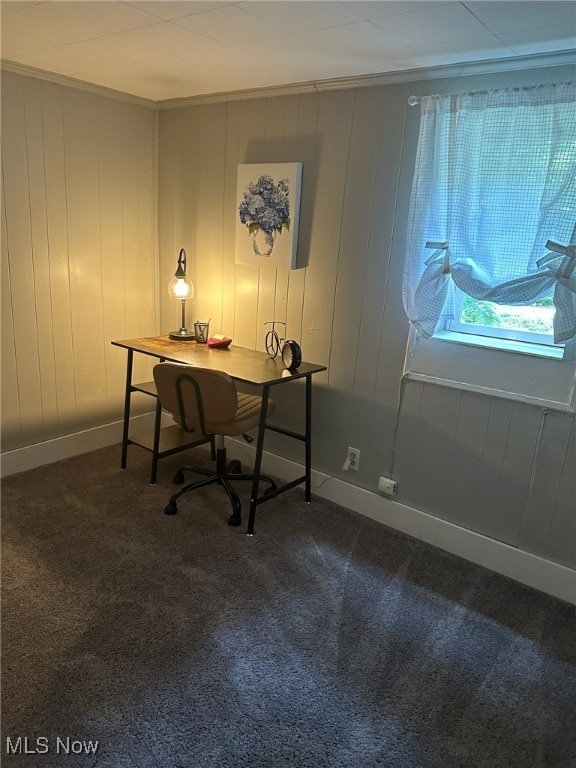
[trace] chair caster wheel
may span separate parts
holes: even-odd
[[[231,526],[236,527],[240,526],[242,521],[241,516],[240,514],[233,513],[230,517],[228,521],[228,525]]]
[[[178,511],[176,503],[169,502],[166,506],[164,510],[164,514],[169,515],[176,515]]]
[[[172,479],[173,484],[177,484],[180,485],[184,483],[184,474],[183,470],[178,470],[176,474],[174,475],[173,480]]]
[[[234,474],[240,474],[242,470],[241,467],[241,463],[238,459],[233,459],[228,463],[227,468],[227,472]]]

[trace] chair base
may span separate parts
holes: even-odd
[[[213,472],[204,468],[185,466],[178,470],[173,479],[174,484],[180,484],[184,482],[184,472],[189,471],[205,476],[204,479],[185,485],[174,494],[170,499],[164,510],[165,515],[174,515],[178,513],[177,501],[182,495],[199,488],[215,483],[221,485],[226,492],[232,505],[233,512],[228,521],[228,525],[237,527],[242,523],[241,510],[241,503],[237,493],[231,484],[231,481],[254,481],[256,475],[241,473],[241,463],[235,459],[226,464],[226,447],[219,447],[216,451],[216,471]],[[269,490],[277,489],[277,484],[268,476],[260,475],[257,480],[267,482],[270,486]]]

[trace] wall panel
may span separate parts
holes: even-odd
[[[189,326],[195,321],[210,321],[210,333],[221,333],[223,306],[223,276],[224,268],[223,245],[223,191],[225,160],[225,104],[203,107],[195,117],[201,138],[197,148],[192,141],[186,141],[185,172],[191,174],[196,180],[194,187],[197,203],[196,207],[192,198],[187,199],[187,209],[182,212],[184,220],[190,224],[182,228],[183,239],[180,245],[186,248],[195,286],[195,296],[188,313]],[[176,252],[172,257],[175,264]]]
[[[576,568],[576,470],[576,419],[572,418],[565,457],[562,463],[562,470],[555,494],[551,492],[550,497],[554,499],[554,503],[551,509],[548,503],[543,504],[542,509],[547,516],[549,521],[546,539],[547,548],[546,555],[551,560]],[[537,538],[532,546],[539,551],[542,539]]]
[[[522,549],[537,553],[544,542],[548,556],[565,564],[576,566],[574,547],[576,540],[576,458],[575,451],[576,435],[575,420],[564,414],[549,411],[544,413],[539,438],[539,448],[534,466],[530,494],[526,504],[519,543]]]
[[[41,93],[45,152],[44,157],[48,243],[50,267],[50,288],[52,315],[52,329],[55,365],[58,423],[57,434],[67,434],[74,430],[77,416],[74,372],[75,368],[72,341],[72,324],[69,267],[67,194],[66,187],[64,125],[62,101],[62,89],[54,84],[42,82]]]
[[[499,480],[496,487],[497,495],[492,504],[485,512],[474,529],[516,546],[519,540],[524,512],[532,486],[532,472],[540,449],[539,432],[543,416],[540,410],[521,403],[513,403],[509,430],[506,440],[506,447],[500,468]],[[493,462],[493,457],[485,456],[485,461]]]
[[[306,290],[303,309],[302,345],[309,359],[319,363],[327,363],[330,356],[336,283],[340,253],[340,237],[350,142],[356,91],[327,92],[320,94],[317,127],[319,140],[316,145],[317,159],[315,197],[311,202],[314,212],[314,225],[311,229]]]
[[[304,299],[310,248],[310,242],[316,192],[317,167],[316,156],[319,94],[306,94],[299,97],[292,110],[298,117],[297,127],[292,135],[286,135],[284,141],[285,160],[302,162],[302,183],[298,241],[297,248],[297,269],[289,271],[288,280],[288,294],[286,312],[286,334],[288,338],[302,340]]]
[[[34,290],[34,305],[37,322],[38,359],[41,388],[42,418],[45,431],[48,435],[57,423],[57,405],[54,348],[52,340],[52,308],[50,284],[50,266],[47,231],[47,208],[45,178],[44,143],[41,92],[41,81],[26,78],[23,83],[28,174],[31,235],[31,252],[33,256]]]
[[[256,339],[255,348],[264,351],[265,347],[266,323],[273,320],[285,321],[285,309],[280,301],[278,309],[280,314],[276,314],[278,281],[286,283],[289,269],[274,267],[259,267],[258,307],[256,326]],[[283,158],[284,123],[286,107],[286,98],[268,98],[266,102],[265,138],[262,144],[259,162],[280,162]],[[281,336],[283,326],[280,326]]]
[[[80,91],[68,90],[64,93],[63,110],[65,133],[66,190],[74,190],[74,194],[67,197],[69,262],[69,271],[71,295],[72,343],[75,362],[75,385],[77,410],[86,415],[89,426],[97,425],[102,402],[105,398],[104,333],[102,299],[102,275],[100,229],[98,140],[98,111],[92,95]],[[129,263],[135,246],[128,237],[126,249]],[[131,322],[126,329],[128,337],[132,336],[134,326]]]
[[[10,73],[2,73],[2,152],[4,231],[2,242],[3,307],[3,338],[2,349],[3,397],[9,397],[10,407],[2,407],[2,450],[9,450],[117,420],[122,413],[125,356],[110,345],[111,339],[156,332],[154,161],[154,111]],[[148,375],[148,364],[141,369]]]
[[[474,503],[479,489],[480,477],[484,460],[488,458],[485,450],[491,399],[471,392],[463,392],[453,443],[451,447],[449,467],[445,478],[446,494],[443,504],[446,509],[450,509],[452,518],[468,528],[476,528],[477,511]]]
[[[403,384],[398,417],[398,424],[394,460],[391,474],[397,481],[401,496],[407,503],[417,505],[417,489],[420,484],[419,475],[427,449],[425,437],[421,431],[420,424],[425,385],[416,381],[407,381]]]
[[[111,116],[115,106],[106,101],[98,112],[99,154],[99,195],[102,281],[103,291],[102,304],[104,337],[108,338],[118,332],[125,338],[129,338],[130,334],[126,316],[126,289],[124,277],[125,264],[122,257],[124,250],[123,211],[123,149],[119,142],[115,123]],[[107,344],[104,352],[105,362],[106,400],[108,413],[113,413],[117,404],[118,397],[122,390],[122,382],[125,375],[125,361],[115,348]]]
[[[38,320],[35,308],[35,281],[32,251],[32,234],[24,92],[22,78],[9,78],[2,89],[3,143],[11,149],[2,153],[6,218],[7,251],[10,255],[9,264],[17,384],[19,396],[22,439],[32,441],[35,435],[44,436],[38,336]],[[10,435],[5,435],[3,442],[4,450],[10,445]]]
[[[8,260],[2,257],[0,279],[1,301],[0,310],[2,363],[0,367],[0,411],[2,419],[2,447],[4,447],[4,434],[10,435],[12,439],[16,441],[20,439],[20,407],[17,375],[15,342],[10,273]],[[8,248],[7,241],[4,185],[2,176],[2,194],[1,243],[2,253],[7,253]]]
[[[210,119],[206,118],[206,128],[211,132],[207,138],[207,152],[203,182],[203,220],[205,227],[203,240],[208,253],[206,260],[201,250],[198,268],[202,267],[204,276],[201,299],[199,320],[211,320],[211,333],[223,333],[223,272],[230,267],[225,262],[223,247],[223,226],[212,226],[211,213],[213,209],[223,225],[224,218],[223,189],[225,166],[225,104],[220,104],[210,108]],[[215,274],[220,276],[218,280],[213,279]]]
[[[235,341],[240,345],[256,348],[258,336],[258,318],[260,275],[260,268],[252,265],[239,264],[235,266],[236,276],[235,319]],[[258,99],[243,102],[240,109],[237,154],[237,164],[262,162],[267,158],[265,133],[266,119],[266,99]],[[229,213],[235,217],[235,209]]]
[[[407,444],[408,455],[397,454],[397,463],[412,461],[411,450],[415,443],[419,442],[418,457],[412,486],[404,489],[410,504],[429,512],[441,509],[440,517],[454,522],[457,515],[447,504],[452,476],[452,461],[462,404],[463,393],[455,393],[444,388],[425,385],[419,410],[418,419],[414,418],[412,423],[413,435]]]
[[[334,404],[328,408],[328,417],[333,408],[340,411],[342,441],[333,444],[334,461],[344,461],[349,443],[366,454],[368,445],[361,419],[366,401],[355,390],[356,360],[361,344],[360,331],[364,304],[371,224],[373,212],[375,183],[384,105],[379,89],[359,89],[356,94],[348,155],[340,236],[338,266],[335,290],[327,395],[332,392]]]
[[[372,408],[368,416],[370,426],[370,462],[366,468],[372,475],[389,474],[393,459],[399,401],[401,396],[401,377],[405,356],[409,325],[405,324],[401,290],[407,211],[406,204],[409,199],[417,140],[418,120],[413,118],[407,103],[408,96],[415,88],[409,83],[384,89],[385,108],[376,189],[376,197],[371,235],[369,268],[367,274],[367,301],[363,321],[363,332],[369,325],[373,314],[377,319],[378,336],[362,347],[357,370],[357,379],[362,382],[361,388],[372,385]],[[370,348],[376,351],[370,360]]]
[[[235,218],[231,212],[235,210],[235,206],[237,190],[237,169],[239,153],[239,127],[241,103],[235,102],[226,105],[226,113],[224,158],[225,164],[224,170],[223,209],[220,214],[223,226],[223,268],[222,287],[223,307],[221,332],[235,339],[235,329],[236,307],[235,298],[237,279],[235,265]]]

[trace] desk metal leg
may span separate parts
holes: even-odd
[[[155,414],[154,433],[152,455],[150,485],[156,485],[157,481],[157,476],[158,458],[161,427],[162,406],[159,398],[157,398]],[[164,362],[165,358],[159,358],[159,362]]]
[[[151,468],[150,485],[156,485],[157,478],[158,454],[159,450],[160,430],[161,424],[162,406],[159,399],[157,399],[155,415],[154,435]]]
[[[305,502],[308,503],[311,501],[311,430],[312,408],[311,404],[312,398],[312,379],[309,374],[306,378],[306,397],[305,450]]]
[[[256,453],[255,464],[253,472],[254,477],[252,487],[248,526],[246,531],[247,535],[253,535],[254,531],[254,524],[258,495],[262,456],[268,406],[269,393],[270,385],[265,385],[263,389],[262,398]]]
[[[130,409],[131,399],[132,370],[133,366],[133,350],[128,348],[125,395],[124,416],[122,445],[121,458],[121,468],[125,470],[127,463],[128,436],[129,430]]]

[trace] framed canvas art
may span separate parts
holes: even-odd
[[[285,267],[295,269],[296,263],[302,168],[302,163],[269,163],[267,164],[242,164],[238,166],[236,212],[236,263],[263,266]]]

